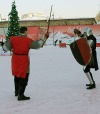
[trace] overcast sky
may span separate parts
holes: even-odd
[[[53,5],[53,9],[54,15],[56,18],[60,17],[67,18],[71,18],[88,17],[95,17],[100,10],[100,0],[15,0],[17,8],[16,8],[18,12],[18,15],[21,19],[22,14],[33,13],[37,12],[43,14],[47,16],[49,16],[50,11],[51,7],[51,5]],[[0,13],[2,17],[3,18],[7,18],[9,13],[11,10],[11,5],[13,1],[14,0],[2,0],[0,3]]]

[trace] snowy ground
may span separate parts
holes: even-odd
[[[85,84],[89,82],[83,71],[83,67],[76,62],[71,52],[69,47],[65,48],[59,48],[57,45],[56,47],[52,46],[43,46],[45,47],[38,50],[31,50],[30,54],[31,64],[31,69],[29,82],[25,93],[26,96],[30,96],[32,98],[28,101],[17,101],[17,99],[14,95],[14,88],[13,77],[11,74],[11,56],[0,56],[0,74],[1,72],[0,79],[0,114],[100,114],[100,72],[99,70],[95,72],[96,71],[92,70],[93,75],[96,82],[97,88],[92,90],[87,90]],[[100,64],[100,48],[97,48],[98,56],[98,60]]]

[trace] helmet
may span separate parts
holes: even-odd
[[[75,28],[74,30],[74,34],[80,34],[81,32],[77,29]]]
[[[84,35],[88,37],[88,36],[93,35],[92,30],[88,27],[87,26],[84,30]]]

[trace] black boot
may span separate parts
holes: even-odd
[[[23,94],[20,95],[19,93],[18,97],[18,101],[27,100],[31,99],[30,98],[30,97],[23,96],[25,95]]]
[[[24,94],[26,86],[22,86],[20,87],[19,88],[19,92],[18,97],[18,101],[25,100],[29,100],[31,98],[29,97],[24,96]]]
[[[96,84],[94,83],[95,84],[90,84],[90,86],[86,89],[92,89],[96,88]]]
[[[92,84],[86,84],[86,86],[90,86]]]
[[[86,84],[86,86],[90,86],[92,84]],[[94,83],[95,85],[95,81],[93,81]]]

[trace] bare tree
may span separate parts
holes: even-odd
[[[95,18],[98,23],[100,20],[100,11],[99,11]]]

